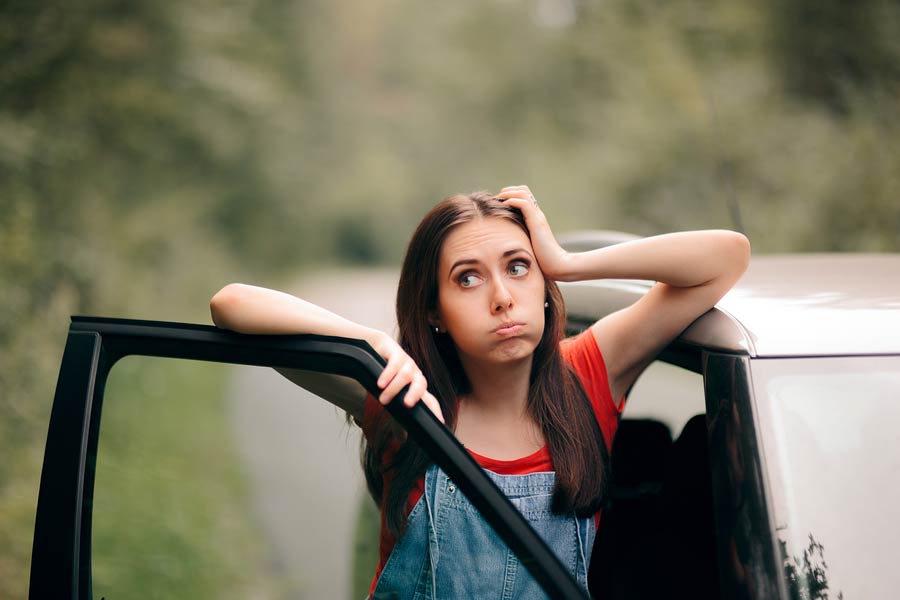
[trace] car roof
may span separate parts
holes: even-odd
[[[699,318],[681,334],[679,340],[705,348],[746,354],[755,357],[900,354],[900,254],[791,254],[754,256],[746,274],[713,309]],[[576,320],[594,320],[630,304],[649,290],[653,282],[626,280],[600,280],[562,284],[570,317]]]

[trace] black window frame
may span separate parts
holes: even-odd
[[[684,368],[703,376],[708,444],[716,529],[716,549],[721,597],[753,600],[790,599],[788,585],[785,579],[781,555],[763,460],[751,376],[751,358],[748,354],[723,351],[675,339],[657,356],[656,360]],[[593,322],[579,317],[570,318],[566,328],[567,334],[574,335],[586,329]]]
[[[376,381],[386,362],[363,340],[313,335],[268,336],[240,334],[204,325],[155,321],[72,316],[52,407],[43,464],[34,530],[29,597],[85,599],[92,598],[91,547],[93,491],[104,390],[109,373],[119,359],[131,355],[309,370],[351,377],[377,395]],[[386,408],[441,469],[449,475],[513,551],[551,598],[583,599],[588,597],[560,561],[451,433],[420,403],[409,409],[401,401],[406,389]]]
[[[791,597],[788,591],[768,488],[751,377],[751,358],[747,355],[718,352],[704,352],[702,361],[706,399],[708,436],[713,484],[714,511],[719,565],[720,585],[723,597],[762,600],[770,598],[787,599]]]

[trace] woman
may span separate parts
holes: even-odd
[[[366,444],[364,465],[369,488],[381,508],[380,560],[369,594],[374,598],[522,598],[545,597],[536,583],[452,483],[404,434],[381,407],[409,384],[405,404],[424,402],[452,431],[585,587],[593,538],[605,496],[608,455],[626,391],[662,348],[724,295],[747,268],[750,249],[746,237],[730,231],[683,232],[647,238],[584,253],[568,253],[558,245],[544,215],[527,186],[511,186],[494,196],[484,193],[453,196],[441,202],[425,216],[411,239],[401,272],[397,298],[399,344],[384,333],[363,327],[288,294],[232,283],[212,297],[211,310],[215,325],[241,332],[263,334],[313,333],[364,339],[388,362],[377,383],[381,391],[377,400],[338,378],[283,371],[286,376],[345,410],[362,426]],[[605,278],[653,279],[658,283],[636,303],[595,323],[582,334],[561,342],[566,313],[556,282]]]

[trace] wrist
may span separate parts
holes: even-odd
[[[368,343],[371,347],[377,351],[384,346],[385,340],[390,339],[387,333],[373,328],[366,327],[362,327],[359,337]]]
[[[570,282],[579,280],[579,253],[572,253],[565,251],[561,251],[559,257],[555,263],[555,267],[552,272],[547,274],[553,279],[557,281]]]
[[[558,280],[566,282],[601,279],[613,276],[607,266],[609,262],[607,255],[608,247],[581,252],[566,253]]]

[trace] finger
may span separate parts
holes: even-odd
[[[403,378],[402,376],[398,375],[392,379],[379,396],[379,400],[384,406],[391,402],[402,389],[409,383],[408,379]]]
[[[496,197],[502,201],[510,200],[516,198],[526,200],[535,205],[538,205],[535,197],[527,187],[521,189],[511,190],[499,193]]]
[[[410,363],[406,363],[389,383],[379,397],[382,404],[387,404],[408,384],[412,381],[413,371]]]
[[[506,188],[496,195],[496,197],[502,200],[507,198],[516,197],[528,199],[534,197],[534,195],[530,189],[526,186],[520,186],[522,187]]]
[[[426,392],[422,397],[422,401],[429,410],[435,415],[442,424],[446,424],[440,405],[436,398],[430,393]]]
[[[513,198],[529,199],[533,196],[529,192],[520,190],[512,191],[502,192],[497,194],[496,198],[502,200],[512,199]]]
[[[504,204],[520,210],[527,216],[531,211],[538,211],[539,209],[535,203],[530,199],[525,199],[517,197],[511,197],[503,200]]]
[[[515,185],[513,186],[506,186],[501,189],[501,193],[525,191],[526,193],[530,192],[530,188],[526,185]]]
[[[377,382],[378,387],[383,389],[394,377],[399,370],[403,363],[402,357],[392,356],[383,370],[378,379]]]
[[[404,400],[404,404],[409,407],[411,407],[421,399],[427,388],[427,383],[425,377],[419,373],[414,377],[406,394]]]
[[[529,199],[516,196],[503,199],[504,204],[518,208],[531,208],[535,206]]]

